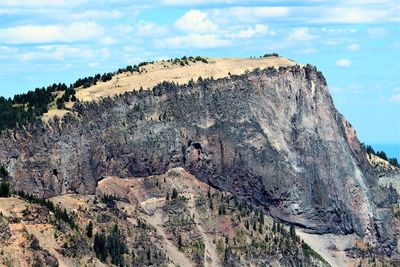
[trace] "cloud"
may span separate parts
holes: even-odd
[[[248,27],[247,29],[239,31],[237,34],[233,34],[229,35],[229,37],[234,38],[250,38],[256,35],[269,33],[271,35],[275,35],[275,32],[271,31],[270,33],[269,28],[269,27],[265,25],[261,24],[258,24],[253,27]]]
[[[189,48],[200,48],[198,49],[207,48],[212,48],[228,46],[231,44],[228,40],[221,39],[217,36],[212,34],[202,34],[193,33],[183,36],[179,36],[168,38],[164,41],[166,46],[170,48],[176,49]],[[160,42],[164,42],[161,39]]]
[[[386,32],[385,29],[377,27],[372,27],[374,28],[369,28],[368,31],[368,35],[373,38],[379,38],[384,37],[386,36]]]
[[[123,12],[122,12],[118,10],[89,10],[79,13],[68,14],[68,19],[76,21],[81,20],[102,20],[117,19],[123,16]]]
[[[289,16],[291,8],[287,7],[273,7],[275,6],[267,7],[244,7],[241,6],[237,7],[215,8],[207,11],[212,20],[219,25],[222,24],[255,23],[260,23],[260,21],[267,19],[271,20],[276,19],[281,19]]]
[[[167,28],[163,26],[160,26],[152,22],[141,21],[138,25],[137,28],[137,34],[141,36],[155,36],[164,34],[167,32]]]
[[[354,44],[350,44],[346,46],[346,50],[351,52],[355,52],[360,50],[360,48],[361,48],[359,44],[352,43]]]
[[[71,42],[88,40],[99,37],[103,32],[103,28],[93,22],[76,22],[66,26],[60,25],[26,25],[0,29],[0,42],[8,44],[34,44],[38,43]]]
[[[213,32],[217,30],[218,26],[213,22],[209,18],[207,13],[197,10],[190,10],[175,22],[175,26],[179,29],[188,32],[204,33],[205,32]]]
[[[37,51],[33,51],[22,53],[18,56],[19,61],[48,60],[55,61],[53,60],[61,61],[68,57],[74,57],[84,59],[89,59],[94,58],[95,54],[93,50],[85,48],[74,47],[63,45],[45,45],[36,47]]]
[[[180,6],[207,5],[226,4],[242,4],[243,2],[239,0],[193,0],[189,1],[185,0],[161,0],[161,4],[166,5],[176,6]],[[258,1],[256,0],[248,0],[247,3],[256,2]]]
[[[99,44],[104,45],[112,45],[116,43],[116,41],[113,37],[109,36],[107,36],[99,40]]]
[[[2,0],[0,3],[0,7],[19,7],[23,8],[42,7],[71,7],[81,5],[88,2],[90,0],[28,0],[30,1],[22,0]]]
[[[352,61],[348,59],[340,59],[336,61],[336,66],[343,68],[347,68],[351,67],[352,63]]]
[[[132,32],[133,32],[134,28],[132,26],[124,24],[120,24],[115,26],[110,30],[114,33],[118,35],[123,36]]]
[[[287,39],[288,42],[301,42],[310,41],[316,39],[316,36],[312,35],[310,32],[309,28],[305,27],[298,27],[300,28],[296,28],[291,31],[288,36]]]
[[[393,19],[390,14],[388,10],[384,9],[363,8],[359,7],[334,7],[330,8],[315,8],[314,13],[319,10],[319,14],[316,19],[312,19],[310,20],[319,23],[344,23],[348,24],[363,23],[368,23],[377,22],[385,20],[385,21]]]
[[[400,94],[395,94],[397,95],[393,95],[390,99],[391,102],[398,103],[400,104]]]
[[[103,48],[102,47],[101,52],[100,54],[103,59],[106,59],[110,57],[111,55],[111,53],[108,48]]]

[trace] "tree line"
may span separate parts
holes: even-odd
[[[136,65],[129,65],[124,68],[117,69],[119,71],[99,74],[78,79],[73,83],[68,86],[64,83],[53,84],[46,87],[38,88],[21,94],[17,94],[12,98],[0,97],[0,114],[2,115],[0,118],[0,131],[8,129],[12,129],[16,127],[20,127],[36,121],[45,113],[49,110],[51,104],[55,102],[56,107],[59,109],[65,109],[65,103],[70,101],[74,102],[77,101],[75,88],[86,88],[97,84],[98,81],[105,82],[110,81],[115,75],[126,72],[141,72],[140,66],[141,67],[154,63],[154,61],[149,62],[142,62]],[[196,57],[187,57],[185,56],[180,59],[179,58],[167,60],[176,64],[188,64],[189,61],[193,62],[200,61],[205,63],[209,63],[206,59],[198,56]]]
[[[388,157],[384,151],[375,151],[370,145],[366,145],[363,143],[361,144],[363,148],[368,154],[372,154],[377,156],[387,161],[392,165],[396,167],[400,168],[400,164],[398,162],[397,158],[393,157],[394,158],[388,158]]]

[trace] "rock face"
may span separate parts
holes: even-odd
[[[182,86],[166,83],[161,84],[150,91],[137,91],[95,102],[77,103],[73,109],[75,115],[67,115],[62,121],[56,120],[47,124],[30,125],[29,129],[6,133],[1,137],[0,150],[0,162],[6,165],[13,179],[12,184],[16,188],[47,197],[73,192],[82,193],[94,193],[98,181],[105,176],[144,176],[163,173],[173,167],[183,167],[198,178],[220,188],[245,197],[267,209],[271,215],[317,232],[356,233],[381,252],[389,253],[396,246],[397,240],[392,228],[392,203],[397,201],[396,191],[382,188],[377,184],[376,173],[370,164],[351,126],[335,108],[324,78],[313,66],[297,66],[275,69],[257,70],[243,75],[215,80],[201,80]]]

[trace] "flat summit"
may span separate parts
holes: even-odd
[[[271,57],[251,58],[204,58],[205,62],[200,60],[198,61],[187,59],[177,61],[171,60],[156,61],[140,67],[140,72],[134,72],[132,73],[126,72],[113,76],[112,80],[105,82],[100,82],[96,85],[77,90],[77,98],[83,101],[92,101],[107,96],[111,96],[134,90],[145,89],[150,89],[162,82],[173,82],[179,84],[185,84],[192,80],[196,81],[200,76],[204,79],[211,78],[217,79],[231,75],[240,75],[258,68],[262,69],[270,67],[286,67],[295,65],[297,64],[293,61],[284,57],[269,56]]]

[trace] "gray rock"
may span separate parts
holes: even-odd
[[[370,165],[352,127],[335,108],[324,77],[315,67],[308,65],[274,69],[258,70],[239,76],[214,80],[207,80],[183,86],[167,83],[162,83],[151,91],[137,91],[94,102],[77,103],[73,108],[75,115],[67,115],[62,120],[56,119],[47,125],[38,123],[2,136],[0,146],[0,162],[6,164],[11,174],[14,188],[47,197],[68,193],[95,193],[96,184],[102,177],[111,175],[123,177],[144,176],[164,173],[171,167],[182,166],[197,177],[217,187],[247,198],[269,211],[271,215],[285,221],[293,223],[319,233],[331,232],[345,234],[355,232],[381,251],[389,255],[396,240],[392,225],[393,215],[388,211],[397,198],[376,183],[378,174]]]

